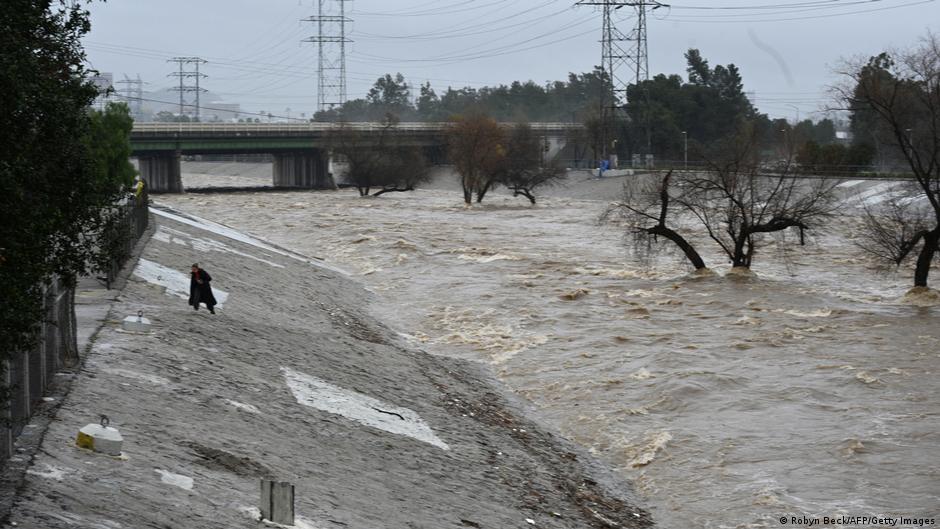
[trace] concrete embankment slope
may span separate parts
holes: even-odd
[[[217,528],[258,527],[259,479],[266,476],[296,484],[297,527],[368,529],[649,527],[648,515],[636,507],[627,488],[576,449],[525,418],[476,365],[411,350],[397,335],[365,314],[374,297],[341,273],[204,221],[162,211],[156,218],[158,227],[48,432],[9,520],[24,528]],[[124,457],[116,458],[88,452],[73,445],[77,430],[105,413],[124,436]],[[189,265],[197,261],[212,274],[220,305],[215,316],[187,307]],[[119,319],[140,310],[155,323],[151,335],[120,332]]]

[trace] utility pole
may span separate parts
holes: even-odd
[[[668,5],[655,0],[578,0],[575,5],[591,5],[601,7],[603,15],[602,52],[602,66],[610,80],[612,101],[606,105],[608,94],[602,93],[602,131],[605,158],[607,149],[606,126],[609,119],[615,116],[617,111],[625,107],[628,102],[627,91],[630,84],[636,85],[649,79],[646,13],[648,8],[655,10]],[[613,18],[614,13],[624,7],[631,7],[635,10],[636,22],[632,30],[626,35],[618,29]],[[649,145],[651,134],[647,125],[647,140]],[[649,100],[647,96],[647,113],[649,113]]]
[[[125,92],[124,97],[127,102],[133,118],[138,121],[142,120],[143,114],[142,110],[143,92],[142,85],[145,84],[141,79],[138,73],[136,79],[131,79],[124,73],[124,79],[116,82],[125,85]]]
[[[346,83],[345,44],[352,41],[346,38],[346,25],[353,21],[345,16],[345,3],[351,0],[318,0],[318,14],[302,20],[306,22],[316,23],[317,34],[302,41],[316,43],[318,47],[318,66],[317,70],[318,80],[317,109],[323,111],[342,106],[347,100]]]
[[[684,170],[688,172],[688,136],[687,131],[682,131],[682,133],[684,144]]]
[[[208,61],[198,57],[174,57],[166,62],[175,62],[179,64],[179,71],[168,74],[168,77],[177,77],[179,80],[179,86],[170,89],[179,92],[179,116],[183,117],[185,104],[184,93],[189,92],[195,92],[195,108],[194,117],[197,122],[200,116],[200,93],[208,91],[200,86],[200,79],[208,77],[199,71],[200,64],[204,64]],[[184,65],[194,65],[195,69],[191,71],[184,70]],[[186,79],[195,79],[195,85],[190,85],[186,84]]]

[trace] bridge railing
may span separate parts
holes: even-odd
[[[346,123],[326,122],[290,123],[159,123],[134,123],[133,135],[226,135],[249,134],[286,134],[290,135],[312,133],[321,133],[335,130],[378,131],[384,129],[385,125],[379,122],[350,122]],[[437,132],[445,130],[451,123],[445,122],[401,122],[394,126],[395,131],[406,132]],[[540,132],[559,132],[582,127],[580,123],[546,122],[544,123],[529,123],[533,129]],[[505,123],[506,127],[513,123]]]

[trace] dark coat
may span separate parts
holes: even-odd
[[[205,303],[207,307],[213,308],[217,303],[212,292],[210,283],[212,279],[210,275],[204,270],[200,268],[196,273],[191,273],[191,279],[189,305],[196,307],[201,303]],[[201,284],[197,282],[197,278],[203,280]]]

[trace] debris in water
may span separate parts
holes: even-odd
[[[579,299],[589,294],[588,290],[580,288],[573,291],[565,293],[559,296],[561,300],[566,300],[571,301]]]

